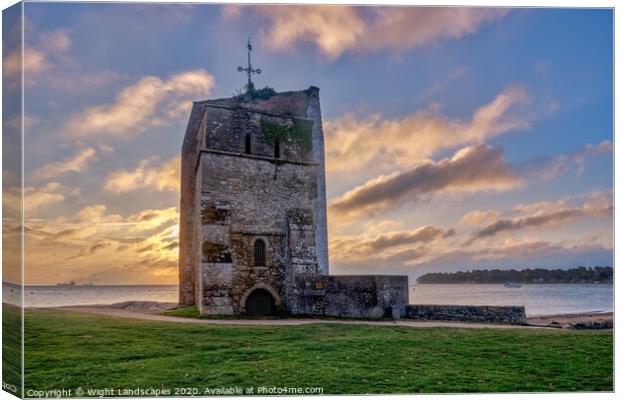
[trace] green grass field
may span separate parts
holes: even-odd
[[[20,393],[21,385],[21,321],[19,308],[11,306],[3,305],[2,332],[2,379],[5,386],[5,390],[16,395]]]
[[[27,311],[26,316],[25,388],[39,390],[69,388],[197,388],[201,395],[206,387],[322,387],[325,394],[398,393],[571,391],[612,391],[613,336],[611,331],[585,331],[494,329],[459,329],[445,328],[415,329],[400,327],[328,324],[282,327],[244,327],[167,323],[121,319],[77,313],[48,311]]]

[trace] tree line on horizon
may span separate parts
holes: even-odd
[[[569,269],[547,269],[541,268],[517,270],[513,269],[508,270],[492,269],[488,269],[467,271],[427,273],[417,278],[417,283],[428,284],[493,283],[503,283],[507,282],[526,283],[613,283],[613,268],[608,266],[585,267],[580,265],[580,267]]]

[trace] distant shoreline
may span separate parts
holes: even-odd
[[[443,284],[462,284],[466,283],[487,284],[505,284],[509,283],[520,284],[598,284],[613,283],[613,268],[609,266],[605,266],[587,267],[581,266],[574,268],[566,269],[558,268],[554,269],[538,268],[529,268],[518,270],[514,269],[477,269],[465,271],[449,272],[430,272],[422,275],[416,278],[416,282],[422,283]]]
[[[613,282],[514,282],[523,285],[613,285]],[[427,282],[421,283],[417,282],[413,285],[502,285],[505,283],[495,282]]]

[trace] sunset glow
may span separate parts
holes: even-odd
[[[330,270],[333,274],[374,273],[406,274],[413,278],[428,272],[483,268],[562,267],[612,265],[613,238],[612,161],[613,144],[612,97],[612,10],[602,10],[278,6],[26,3],[25,66],[25,284],[52,284],[69,281],[100,284],[177,283],[179,183],[181,142],[193,100],[233,96],[246,82],[235,66],[244,64],[246,37],[253,37],[255,62],[264,72],[255,78],[257,87],[269,86],[280,92],[319,86],[325,133]],[[19,209],[19,178],[8,171],[4,176],[4,210]],[[18,54],[4,54],[5,80],[20,73]],[[19,130],[18,115],[7,115],[4,130]],[[3,232],[8,241],[20,232],[7,220]],[[12,35],[12,27],[4,26],[4,35]]]

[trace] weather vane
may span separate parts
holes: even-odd
[[[253,84],[251,78],[252,73],[259,74],[261,73],[261,69],[252,69],[251,58],[252,47],[249,37],[248,40],[247,45],[248,53],[248,64],[247,68],[244,68],[240,66],[236,67],[239,72],[247,72],[248,80],[248,91],[252,89],[253,88]]]

